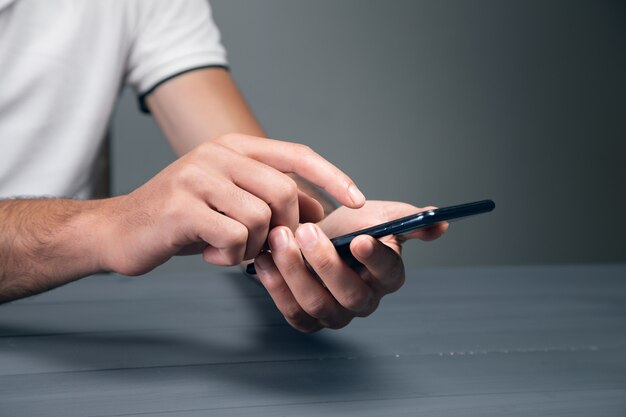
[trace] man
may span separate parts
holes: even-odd
[[[342,262],[327,238],[415,212],[419,209],[403,203],[367,202],[349,177],[306,146],[268,139],[238,91],[227,70],[225,54],[205,0],[170,1],[166,0],[0,0],[0,150],[0,278],[0,300],[7,301],[40,292],[100,271],[112,271],[128,275],[142,275],[176,255],[200,253],[207,262],[217,265],[233,265],[254,257],[259,278],[288,322],[301,331],[344,327],[353,317],[370,315],[383,295],[399,289],[404,279],[399,240],[392,237],[382,242],[363,235],[352,242],[351,250],[365,268],[357,273]],[[129,195],[93,200],[95,162],[118,92],[125,81],[136,89],[143,109],[151,113],[180,158]],[[323,207],[303,179],[320,187],[344,206],[324,217]],[[414,233],[411,237],[431,239],[443,233],[445,225]],[[259,254],[267,239],[272,253]]]

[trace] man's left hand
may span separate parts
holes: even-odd
[[[329,238],[399,218],[428,209],[397,202],[369,201],[362,208],[354,210],[342,206],[317,224],[308,223],[300,225],[294,235],[289,228],[281,226],[272,229],[269,235],[271,253],[265,253],[256,258],[255,265],[260,282],[265,286],[275,303],[290,325],[303,332],[313,332],[325,327],[336,329],[346,326],[355,317],[366,317],[377,308],[382,297],[399,289],[405,281],[405,271],[401,256],[402,243],[408,239],[432,240],[442,235],[448,227],[446,222],[402,236],[388,236],[378,240],[366,235],[357,236],[351,243],[350,248],[355,258],[365,266],[358,271],[350,268],[339,256]]]

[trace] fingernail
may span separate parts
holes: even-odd
[[[354,205],[361,206],[365,203],[365,197],[357,187],[353,184],[351,184],[348,188],[348,193]]]
[[[268,254],[264,254],[255,259],[254,264],[257,271],[261,271],[263,272],[269,270],[272,264],[272,260]]]
[[[306,248],[312,247],[316,242],[318,238],[317,230],[314,225],[310,224],[304,224],[297,229],[296,234],[296,238],[301,247]]]
[[[281,227],[271,233],[269,241],[272,251],[281,251],[285,250],[288,246],[289,242],[289,238],[286,231]]]

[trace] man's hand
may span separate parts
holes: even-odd
[[[254,258],[262,250],[270,228],[280,225],[293,232],[298,228],[301,205],[316,206],[321,215],[321,207],[314,199],[299,191],[295,182],[285,173],[294,173],[323,188],[338,201],[355,208],[364,205],[365,199],[348,176],[306,146],[291,143],[236,134],[230,134],[199,146],[163,170],[143,186],[128,195],[113,200],[106,209],[108,246],[103,249],[104,268],[129,275],[137,275],[147,272],[176,254],[202,253],[207,262],[218,265],[235,265],[245,259]]]
[[[200,145],[167,167],[141,187],[127,195],[103,200],[79,201],[56,199],[41,199],[0,201],[0,302],[22,297],[53,288],[84,276],[105,270],[131,275],[138,275],[149,271],[175,255],[201,253],[207,262],[219,265],[233,265],[254,257],[261,251],[270,229],[277,226],[295,232],[303,213],[310,218],[322,218],[323,212],[320,203],[301,191],[288,173],[293,173],[324,189],[341,203],[354,208],[361,207],[366,200],[348,176],[309,148],[303,145],[237,134],[228,134]]]
[[[383,296],[399,289],[405,280],[404,266],[400,255],[402,243],[407,239],[432,240],[442,235],[447,228],[447,224],[440,224],[402,236],[390,236],[377,240],[365,235],[356,237],[351,243],[350,248],[353,254],[364,266],[362,270],[356,271],[347,266],[338,255],[329,238],[415,213],[424,210],[404,203],[369,201],[360,210],[353,210],[341,207],[317,224],[302,224],[294,233],[287,227],[277,227],[271,230],[269,238],[271,254],[265,253],[254,260],[259,279],[269,292],[278,308],[292,326],[303,332],[313,332],[325,327],[336,329],[346,326],[353,318],[367,316],[375,310]],[[305,258],[311,269],[305,265]]]

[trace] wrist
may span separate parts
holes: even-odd
[[[116,272],[115,266],[111,259],[111,252],[116,246],[111,237],[114,236],[111,207],[117,198],[83,201],[79,202],[80,208],[69,220],[64,230],[64,238],[71,252],[77,255],[77,261],[86,275],[101,272]]]
[[[102,263],[102,257],[103,237],[97,212],[102,200],[90,200],[86,201],[71,201],[71,212],[59,225],[56,241],[57,251],[63,259],[67,259],[67,264],[72,266],[76,275],[84,276],[107,270]]]

